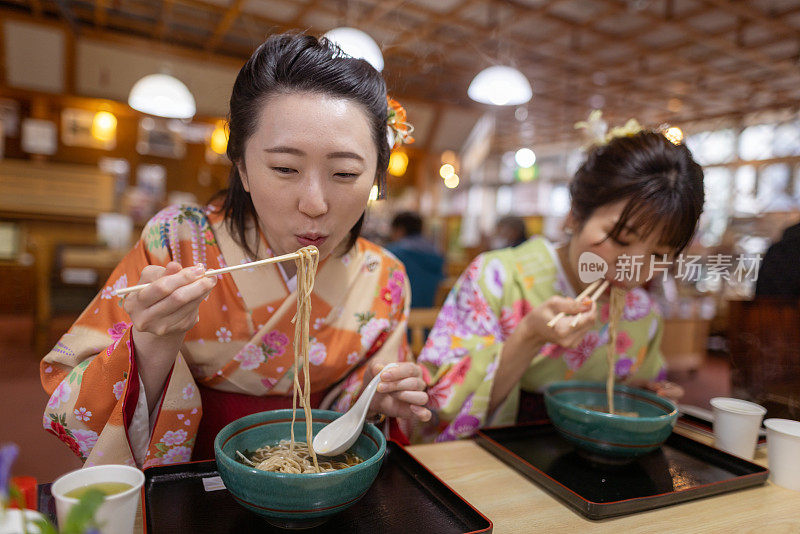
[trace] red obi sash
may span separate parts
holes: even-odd
[[[193,461],[214,459],[214,440],[221,429],[229,423],[237,419],[250,414],[271,410],[292,408],[292,396],[256,396],[220,391],[198,385],[198,389],[201,397],[203,414],[199,426],[192,457]],[[322,391],[311,395],[311,405],[314,409],[319,406],[327,391]]]

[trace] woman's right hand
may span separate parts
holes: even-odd
[[[165,386],[167,378],[179,352],[185,335],[199,321],[199,306],[216,284],[217,277],[204,277],[205,269],[202,265],[184,268],[177,262],[169,262],[166,267],[151,265],[144,268],[138,283],[151,283],[147,287],[124,298],[123,306],[133,322],[131,334],[139,375],[143,383],[149,411],[153,410],[158,399]]]
[[[182,340],[185,335],[199,320],[199,306],[216,284],[217,277],[204,277],[205,268],[201,265],[184,268],[177,262],[169,262],[166,267],[150,265],[143,269],[138,283],[151,283],[148,287],[129,295],[124,299],[123,306],[133,322],[134,334],[142,333],[162,339]]]
[[[594,324],[596,319],[596,303],[589,298],[585,298],[580,301],[570,298],[559,296],[553,296],[527,314],[520,323],[515,331],[521,330],[521,334],[531,339],[535,339],[543,344],[548,342],[567,348],[576,348]],[[546,324],[562,311],[565,315],[551,327]],[[577,319],[576,325],[572,327],[572,323]]]
[[[491,391],[489,408],[490,412],[495,410],[519,381],[529,366],[531,361],[540,351],[544,344],[550,342],[566,348],[576,348],[593,325],[596,317],[596,304],[590,299],[585,299],[579,302],[574,299],[555,295],[542,304],[534,308],[523,318],[505,342],[500,357],[500,361],[495,373],[494,384]],[[561,312],[566,314],[551,327],[546,324]],[[577,318],[575,326],[571,323]]]

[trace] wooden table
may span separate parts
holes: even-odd
[[[637,533],[722,533],[795,534],[800,532],[800,493],[777,486],[768,481],[765,485],[700,499],[658,509],[605,520],[596,521],[587,519],[472,441],[465,440],[438,444],[415,445],[407,448],[408,451],[493,522],[496,534],[539,532],[581,532],[622,534]],[[681,433],[706,443],[710,442],[709,438],[680,428]],[[756,455],[755,462],[767,466],[766,450],[762,449]],[[138,514],[134,532],[142,532],[141,514]]]
[[[460,441],[443,444],[409,446],[408,451],[424,464],[493,522],[495,534],[543,531],[541,532],[644,533],[660,532],[679,533],[800,533],[800,493],[779,487],[768,481],[765,485],[611,519],[596,521],[587,519],[472,441]],[[683,434],[706,443],[711,442],[707,437],[681,430]],[[766,466],[766,449],[757,453],[755,462]]]

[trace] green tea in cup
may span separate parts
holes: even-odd
[[[134,487],[130,484],[119,482],[98,482],[73,489],[65,493],[64,496],[72,498],[79,499],[89,491],[92,490],[100,490],[106,497],[120,493],[121,493]]]
[[[136,512],[140,499],[140,490],[144,481],[144,476],[141,470],[131,466],[107,464],[79,469],[59,477],[51,486],[51,492],[56,502],[56,513],[59,524],[64,525],[72,507],[78,503],[81,496],[93,489],[101,490],[105,495],[103,502],[96,511],[94,519],[99,527],[100,534],[133,534]]]

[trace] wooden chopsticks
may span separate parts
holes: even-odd
[[[579,301],[591,294],[590,300],[595,301],[600,297],[609,285],[608,281],[604,280],[596,280],[584,289],[575,299]],[[547,324],[548,327],[554,327],[557,322],[566,315],[564,312],[559,312],[556,316],[551,319]],[[578,318],[577,317],[572,321],[571,326],[576,326]]]
[[[609,285],[609,282],[604,280],[603,282],[590,298],[594,303],[601,296]],[[580,316],[576,316],[570,324],[571,327],[575,327],[577,324]]]
[[[303,254],[300,251],[275,257],[223,268],[209,270],[205,272],[204,277],[214,276],[242,269],[256,267],[273,263],[295,260],[301,258]],[[123,296],[140,290],[148,287],[151,283],[146,283],[120,289],[112,293],[118,296]],[[310,254],[319,254],[317,247],[303,247],[309,249]]]

